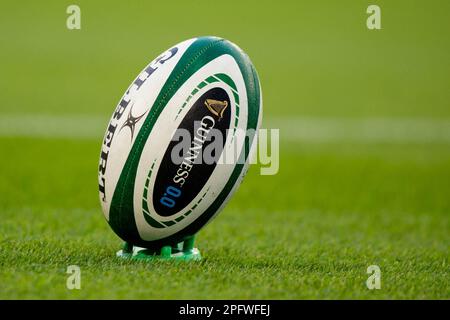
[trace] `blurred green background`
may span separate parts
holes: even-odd
[[[47,1],[43,3],[28,1],[2,5],[0,25],[2,48],[0,55],[2,65],[1,90],[3,94],[2,112],[15,113],[82,114],[108,114],[136,74],[152,59],[167,48],[185,39],[202,35],[217,35],[231,40],[239,45],[249,54],[257,68],[262,81],[267,115],[371,116],[445,117],[450,115],[448,77],[450,73],[449,44],[449,19],[450,3],[446,1],[375,1],[382,8],[382,30],[376,31],[366,29],[366,9],[371,1],[222,1],[211,4],[207,1],[125,1],[76,1],[81,9],[82,21],[81,30],[67,30],[65,10],[71,1]]]
[[[0,146],[2,151],[0,181],[0,298],[432,298],[450,298],[448,255],[450,242],[450,36],[450,1],[217,1],[188,1],[26,1],[2,3],[0,14]],[[103,218],[97,198],[96,171],[102,135],[115,105],[138,72],[159,53],[184,39],[204,35],[214,35],[230,39],[247,52],[258,70],[264,94],[264,125],[281,129],[280,170],[276,176],[260,176],[258,166],[253,167],[240,189],[216,221],[199,233],[198,245],[206,257],[201,263],[184,266],[167,263],[149,265],[118,261],[113,257],[120,243]],[[82,268],[82,290],[67,291],[65,269],[72,263]],[[377,263],[382,271],[382,290],[368,290],[366,268]],[[74,3],[81,7],[81,30],[66,29],[67,6]],[[367,30],[367,6],[374,3],[380,6],[382,30]]]

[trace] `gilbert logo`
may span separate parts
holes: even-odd
[[[228,106],[228,101],[220,101],[212,99],[206,99],[205,104],[209,111],[220,119],[222,119],[225,111]]]
[[[106,202],[106,181],[105,177],[107,169],[107,165],[109,157],[109,154],[116,130],[119,124],[118,124],[128,107],[132,103],[132,99],[141,87],[151,76],[158,68],[170,59],[175,56],[178,51],[178,47],[173,47],[151,62],[139,75],[127,90],[120,101],[115,110],[107,128],[104,138],[101,151],[98,169],[98,185],[100,196],[103,202]],[[130,112],[127,119],[121,129],[126,126],[130,128],[131,132],[131,142],[133,137],[135,125],[143,115],[137,119],[133,117],[131,112]]]
[[[135,117],[133,116],[132,112],[134,104],[130,107],[130,110],[127,118],[120,129],[121,132],[123,128],[127,127],[130,129],[131,133],[131,143],[133,140],[134,132],[136,124],[138,123],[140,119],[142,119],[147,112],[146,110],[142,115]]]

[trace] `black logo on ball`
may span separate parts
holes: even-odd
[[[182,121],[178,129],[186,129],[190,134],[191,140],[190,149],[183,151],[181,164],[172,162],[171,156],[172,150],[178,141],[171,141],[165,153],[155,180],[155,187],[153,191],[153,207],[158,215],[167,217],[177,213],[184,208],[197,196],[204,186],[213,172],[217,164],[216,162],[208,164],[200,159],[203,152],[214,140],[211,135],[212,130],[218,130],[223,138],[220,150],[216,150],[215,158],[218,159],[223,151],[227,129],[229,129],[231,116],[230,99],[226,91],[221,88],[213,88],[206,92],[195,102]]]
[[[135,117],[133,116],[132,112],[134,104],[130,107],[130,110],[127,118],[126,120],[123,124],[120,129],[121,132],[122,130],[122,129],[127,127],[130,129],[131,133],[131,142],[132,142],[134,134],[135,127],[141,118],[142,119],[147,112],[146,110],[142,115]]]

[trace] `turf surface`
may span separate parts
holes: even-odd
[[[289,298],[450,298],[449,264],[450,228],[450,142],[449,37],[449,1],[377,1],[382,9],[382,31],[368,31],[365,26],[367,1],[320,1],[307,3],[287,2],[221,2],[211,10],[203,1],[148,4],[79,1],[82,12],[82,30],[69,32],[65,27],[67,2],[52,3],[2,4],[0,15],[1,66],[0,145],[2,152],[0,159],[0,299],[27,298]],[[238,192],[222,213],[198,235],[198,246],[205,258],[198,264],[121,262],[113,256],[122,242],[111,232],[102,215],[97,194],[96,170],[103,128],[116,103],[131,80],[146,63],[167,47],[186,38],[204,34],[214,34],[229,38],[243,47],[251,56],[260,74],[263,87],[266,124],[275,123],[281,134],[280,171],[276,176],[260,176],[258,167],[253,167]],[[337,139],[315,132],[300,132],[308,123],[330,129],[328,118],[335,123],[350,118],[354,121],[369,119],[391,119],[390,127],[407,119],[414,119],[408,130],[400,130],[401,139],[370,139],[382,135],[383,125],[367,137],[356,130]],[[367,290],[366,283],[368,265],[381,266],[381,290]],[[81,269],[81,290],[67,290],[67,265],[78,265]],[[79,133],[68,125],[59,126],[54,119],[66,119],[69,125],[78,122],[92,131]],[[295,119],[316,119],[300,122],[299,137],[295,138]],[[419,139],[416,132],[430,135],[433,139]],[[46,127],[51,134],[41,134]]]

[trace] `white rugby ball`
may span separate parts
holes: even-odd
[[[262,102],[260,86],[257,74],[248,56],[236,45],[224,39],[213,37],[200,37],[181,42],[160,55],[147,66],[132,83],[118,104],[107,127],[101,150],[98,179],[101,205],[107,221],[116,234],[129,243],[141,247],[150,248],[177,243],[196,233],[221,210],[239,185],[247,169],[249,158],[256,136],[249,136],[245,139],[237,139],[235,134],[249,129],[258,130],[262,116]],[[204,151],[214,140],[209,136],[211,128],[223,134],[223,139],[215,153],[215,162],[196,161],[197,150]],[[172,155],[177,144],[174,134],[181,129],[192,134],[190,142],[191,147],[180,152],[180,162],[173,161]],[[233,163],[222,161],[225,153],[234,153],[239,155]]]

